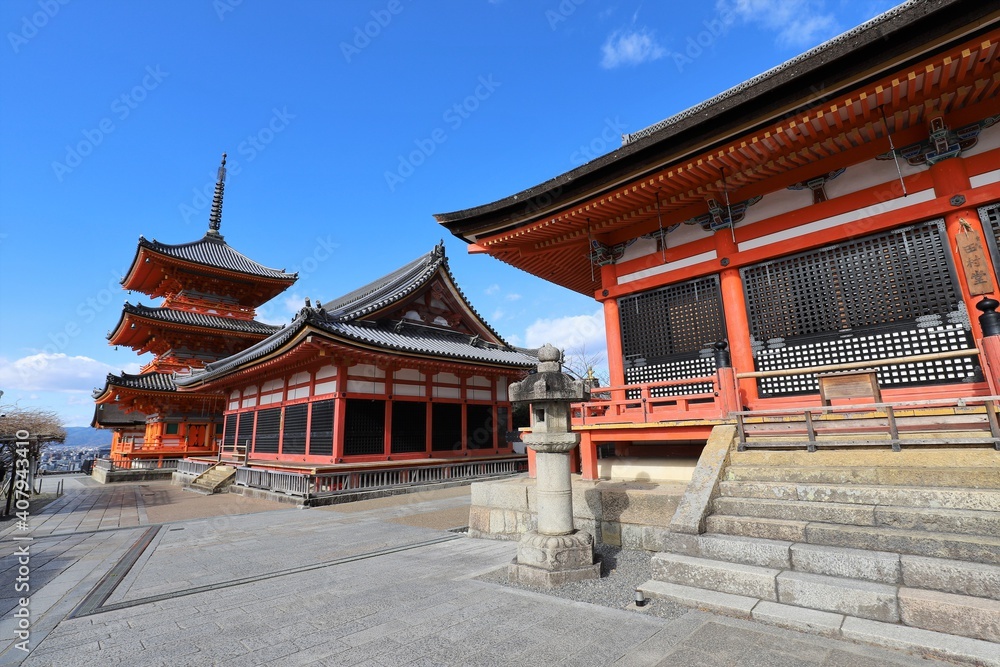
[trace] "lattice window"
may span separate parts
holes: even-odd
[[[426,404],[422,402],[394,401],[392,405],[392,438],[391,449],[392,453],[401,453],[424,452],[426,448]]]
[[[467,404],[466,409],[466,437],[468,449],[493,449],[494,422],[492,416],[492,406],[486,405]]]
[[[236,440],[237,415],[226,415],[224,423],[223,442],[223,449],[233,450]]]
[[[741,269],[748,306],[751,340],[758,372],[866,361],[898,357],[974,348],[967,313],[956,286],[955,273],[945,243],[943,221],[937,220],[881,233]],[[973,357],[884,367],[877,374],[882,386],[951,383],[982,379]],[[818,392],[814,374],[759,379],[758,388],[762,397]]]
[[[279,435],[281,420],[281,408],[269,408],[271,409],[260,410],[257,415],[257,427],[253,450],[256,453],[278,453]]]
[[[238,423],[238,427],[236,437],[236,443],[241,445],[248,446],[247,451],[248,451],[253,437],[254,417],[254,411],[244,412],[239,414]]]
[[[993,204],[981,207],[978,211],[984,230],[991,257],[996,274],[997,282],[1000,283],[1000,204]]]
[[[288,405],[285,410],[282,438],[282,454],[305,454],[308,411],[308,404]]]
[[[432,449],[436,451],[456,451],[462,449],[462,405],[451,403],[433,403],[432,408]]]
[[[385,400],[347,399],[345,417],[345,436],[344,451],[345,455],[380,455],[384,453],[385,417]]]
[[[332,456],[333,450],[334,404],[333,400],[312,402],[312,412],[309,445],[309,455]]]
[[[639,384],[712,375],[716,372],[716,363],[710,347],[712,343],[727,339],[718,276],[713,275],[620,298],[619,307],[626,384]],[[709,391],[711,386],[706,383],[654,389],[653,396],[670,396]]]

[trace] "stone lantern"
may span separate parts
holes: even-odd
[[[524,436],[522,441],[536,453],[536,495],[538,510],[537,530],[526,532],[520,540],[516,559],[509,567],[509,579],[533,585],[554,586],[569,582],[600,577],[600,564],[594,562],[592,534],[574,529],[570,469],[570,451],[579,444],[579,435],[570,432],[570,403],[589,400],[589,386],[582,380],[575,380],[561,372],[561,351],[547,344],[539,350],[537,373],[510,385],[510,400],[514,403],[531,403],[531,433]]]

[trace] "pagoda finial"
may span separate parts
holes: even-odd
[[[225,167],[226,163],[227,154],[223,152],[221,164],[218,171],[218,175],[210,214],[208,235],[214,236],[222,238],[219,231],[221,224],[222,211],[226,171]]]

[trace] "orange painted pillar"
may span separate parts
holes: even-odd
[[[528,477],[534,479],[536,476],[537,469],[536,466],[536,454],[534,450],[529,447],[525,449],[526,451],[528,463]]]
[[[751,372],[755,370],[753,351],[751,346],[749,322],[742,280],[738,268],[730,267],[720,270],[720,286],[725,316],[730,358],[732,363],[733,373]],[[738,249],[732,238],[732,230],[724,229],[715,232],[714,237],[717,254],[720,260],[730,258],[738,253]],[[738,410],[745,406],[751,406],[758,398],[757,384],[753,379],[738,381]]]
[[[579,447],[580,453],[582,478],[586,480],[595,480],[599,479],[597,448],[592,439],[590,431],[580,432],[581,439]]]
[[[987,297],[980,300],[977,305],[980,314],[977,319],[983,333],[980,343],[981,356],[980,362],[983,373],[990,387],[990,395],[1000,395],[1000,315],[995,311],[1000,305],[1000,301]]]
[[[988,248],[979,216],[975,209],[970,207],[959,207],[945,215],[945,226],[948,245],[953,257],[961,293],[971,322],[973,337],[979,341],[983,335],[982,328],[979,321],[976,303],[981,299],[981,295],[970,295],[966,273],[957,248],[956,236],[968,229],[979,237],[980,246],[984,249]],[[930,170],[936,197],[953,197],[972,188],[965,166],[965,162],[960,158],[950,158],[932,165]],[[992,276],[997,275],[988,252],[985,252],[985,260]]]
[[[344,456],[345,432],[346,404],[346,399],[342,394],[338,393],[334,399],[335,406],[334,415],[333,442],[333,447],[332,454],[335,462],[341,461]],[[346,377],[346,373],[340,376],[341,377]]]
[[[391,457],[392,433],[392,407],[393,401],[390,399],[385,401],[384,408],[384,433],[383,440],[384,450],[383,454],[388,461]]]

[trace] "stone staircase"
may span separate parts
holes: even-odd
[[[907,649],[978,664],[1000,665],[1000,500],[1000,452],[990,449],[823,450],[818,452],[753,450],[741,452],[732,447],[717,479],[701,534],[664,533],[652,562],[652,580],[641,587],[649,596],[669,598],[706,609],[816,633]]]
[[[210,494],[219,493],[234,482],[236,474],[236,467],[220,463],[213,466],[195,478],[187,488],[190,490],[206,494]]]

